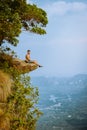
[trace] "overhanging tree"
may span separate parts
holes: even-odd
[[[44,26],[45,28],[48,22],[47,17],[47,16],[46,12],[43,9],[39,8],[35,5],[27,4],[26,0],[0,0],[0,45],[2,45],[6,40],[9,44],[10,43],[15,46],[18,44],[18,40],[17,38],[22,31],[23,30],[39,34],[41,35],[42,34],[46,34],[46,32],[44,28]]]

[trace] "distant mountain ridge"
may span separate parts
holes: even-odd
[[[31,80],[33,85],[38,87],[39,89],[39,102],[38,106],[40,109],[44,114],[39,121],[37,126],[37,130],[55,130],[53,129],[60,130],[87,130],[87,74],[80,74],[70,77],[32,77]]]
[[[63,95],[78,94],[82,92],[82,91],[86,91],[87,85],[87,74],[78,74],[80,75],[76,75],[72,77],[67,78],[51,77],[32,77],[31,79],[32,85],[37,86],[39,89],[40,97],[46,96],[47,97],[54,94],[56,95],[54,96],[59,95]]]
[[[30,76],[33,78],[47,78],[45,79],[51,78],[64,79],[70,78],[81,77],[87,77],[87,74],[75,74],[77,75],[69,76]]]

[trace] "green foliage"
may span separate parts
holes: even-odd
[[[37,104],[39,94],[38,93],[38,89],[36,88],[31,87],[30,82],[30,77],[23,75],[24,76],[19,76],[15,78],[15,80],[14,84],[12,88],[12,93],[9,98],[8,101],[8,115],[10,119],[11,125],[11,130],[35,130],[36,126],[36,123],[41,114],[42,113],[38,110],[39,109],[35,107],[36,102]]]
[[[9,48],[3,48],[0,54],[0,69],[7,73],[11,76],[11,80],[13,84],[12,83],[11,89],[11,93],[8,98],[6,104],[5,118],[6,116],[10,121],[10,130],[35,130],[36,128],[36,123],[41,114],[42,114],[36,106],[37,102],[38,104],[39,95],[38,88],[36,87],[32,87],[30,81],[30,77],[27,75],[20,75],[17,71],[17,70],[12,67],[11,64],[12,57],[9,55],[8,54],[9,50],[10,52]],[[5,58],[4,56],[5,53]],[[8,53],[7,51],[8,49]]]
[[[39,93],[38,92],[38,88],[36,88],[32,87],[30,83],[30,79],[28,76],[22,75],[19,74],[16,69],[11,66],[12,60],[14,56],[14,51],[11,51],[10,48],[6,47],[7,48],[3,48],[2,44],[6,42],[6,41],[14,46],[16,46],[18,43],[18,37],[23,30],[26,31],[32,32],[38,34],[46,34],[46,32],[44,28],[47,25],[48,21],[46,12],[40,8],[39,8],[35,5],[33,5],[27,4],[26,0],[0,0],[0,47],[1,45],[0,52],[0,69],[2,69],[4,73],[5,72],[9,73],[9,74],[11,77],[11,82],[13,82],[13,84],[11,88],[11,94],[8,99],[7,102],[6,106],[5,117],[3,117],[3,123],[7,124],[5,119],[8,119],[8,122],[7,127],[9,125],[11,130],[35,130],[37,120],[41,114],[41,113],[36,106],[36,105],[38,102]]]
[[[39,34],[45,34],[46,32],[43,27],[46,27],[47,22],[48,24],[47,16],[46,12],[40,8],[39,8],[35,5],[31,5],[26,3],[26,0],[0,0],[0,45],[6,41],[8,41],[8,43],[10,43],[15,46],[18,44],[18,40],[17,38],[22,31],[23,30],[25,29],[25,31],[33,32]]]
[[[0,69],[4,69],[2,70],[6,71],[10,69],[11,69],[12,65],[11,66],[12,62],[12,58],[15,57],[16,57],[16,56],[15,52],[10,49],[11,48],[5,47],[2,46],[2,48],[0,48]]]

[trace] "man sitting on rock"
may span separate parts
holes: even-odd
[[[28,63],[33,63],[37,65],[39,67],[43,67],[36,62],[38,61],[32,60],[30,58],[30,52],[32,51],[28,50],[27,49],[27,53],[25,57],[25,62]]]

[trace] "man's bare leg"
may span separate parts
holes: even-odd
[[[39,65],[37,61],[34,60],[33,63],[34,63],[40,67],[44,67],[40,65]]]

